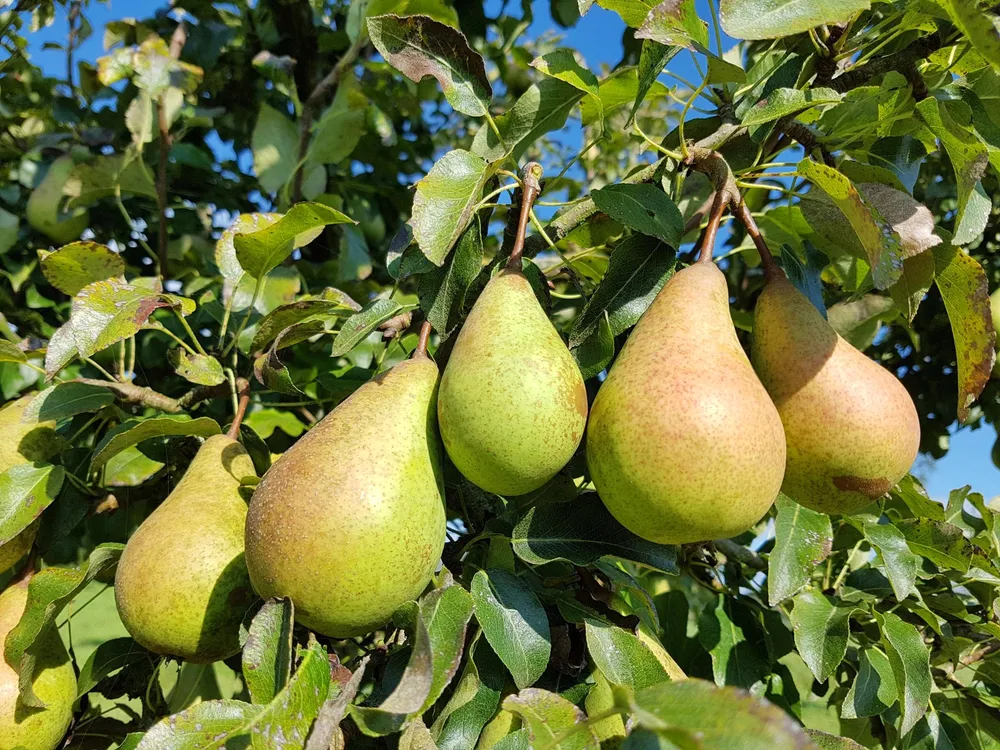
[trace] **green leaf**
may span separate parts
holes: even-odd
[[[262,351],[277,338],[281,338],[282,347],[290,345],[286,336],[281,336],[285,331],[295,325],[316,321],[331,322],[347,313],[357,312],[363,308],[343,292],[331,288],[325,291],[322,296],[310,299],[302,300],[277,307],[260,320],[249,351],[254,352]],[[328,295],[334,298],[328,300]]]
[[[569,337],[570,347],[577,347],[595,331],[606,313],[612,336],[617,336],[636,324],[671,275],[676,265],[676,254],[669,246],[653,237],[637,234],[623,239],[613,250],[605,275],[579,315]]]
[[[765,678],[769,671],[767,663],[747,637],[741,624],[736,619],[738,605],[726,596],[718,596],[703,609],[698,619],[698,638],[702,646],[710,653],[715,682],[719,685],[731,685],[749,688]]]
[[[207,355],[195,354],[190,354],[182,348],[178,347],[168,351],[168,361],[177,374],[192,383],[209,386],[218,385],[225,381],[225,376],[221,363],[215,358]]]
[[[730,36],[739,39],[755,40],[777,38],[795,35],[821,25],[845,22],[854,15],[869,8],[869,0],[811,0],[805,3],[798,0],[720,0],[720,18],[723,30]]]
[[[392,693],[376,706],[351,706],[350,712],[361,731],[368,736],[383,736],[398,732],[408,717],[421,711],[434,682],[433,658],[432,647],[425,620],[419,613],[414,624],[413,645],[405,671]]]
[[[659,188],[651,184],[632,184],[620,183],[610,185],[592,192],[591,197],[600,210],[634,230],[659,239],[674,248],[679,247],[683,233],[684,222],[679,210],[670,198]]]
[[[484,726],[492,719],[500,704],[501,692],[505,689],[506,673],[503,664],[486,641],[479,637],[470,648],[470,656],[466,660],[466,666],[449,701],[436,718],[431,730],[440,750],[464,750],[475,746]]]
[[[571,351],[585,381],[605,370],[610,363],[615,353],[614,335],[611,328],[608,315],[605,311],[589,335],[575,347]]]
[[[153,106],[151,97],[145,92],[141,92],[132,100],[125,113],[125,123],[127,128],[132,135],[132,143],[141,151],[144,144],[152,142],[153,138]]]
[[[886,289],[898,280],[902,273],[903,253],[899,236],[877,210],[844,175],[830,167],[804,158],[797,166],[798,173],[810,180],[826,194],[841,211],[860,241],[871,269],[876,288]]]
[[[694,0],[665,0],[651,10],[641,26],[635,34],[636,39],[648,39],[666,45],[679,46],[691,50],[708,49],[708,32],[707,23],[698,18]]]
[[[346,76],[339,85],[332,104],[323,113],[313,130],[307,157],[308,161],[321,164],[336,164],[344,160],[351,154],[365,132],[365,115],[369,103],[367,98],[358,88],[356,79],[352,76]]]
[[[814,589],[808,589],[801,592],[795,597],[791,617],[796,647],[817,680],[823,681],[833,673],[843,660],[846,651],[849,634],[849,620],[855,609],[853,605],[843,606],[833,599]]]
[[[13,343],[3,338],[0,342],[0,363],[7,362],[19,364],[27,361],[26,354]]]
[[[484,187],[492,172],[484,160],[472,153],[462,150],[454,150],[447,153],[436,162],[428,174],[417,183],[410,222],[416,240],[423,254],[437,266],[442,266],[452,247],[471,222]]]
[[[944,521],[944,509],[940,504],[930,499],[920,482],[909,473],[900,481],[892,491],[892,495],[902,501],[916,518],[926,518],[940,521]]]
[[[242,653],[242,670],[247,689],[254,704],[266,704],[272,701],[284,688],[290,678],[293,654],[293,605],[290,599],[271,599],[266,601],[251,623],[246,643]]]
[[[267,750],[274,747],[276,738],[283,737],[294,746],[302,746],[330,690],[330,666],[326,649],[314,641],[304,652],[298,669],[285,687],[269,704],[261,706],[226,700],[206,701],[159,721],[146,734],[136,750],[221,750],[227,747],[252,747],[256,750]]]
[[[503,708],[519,716],[527,728],[530,736],[531,747],[545,747],[551,750],[600,750],[600,744],[592,728],[588,727],[560,741],[555,741],[572,727],[585,721],[586,717],[578,707],[558,694],[535,688],[521,689],[517,695],[508,696],[503,703]]]
[[[551,651],[551,638],[547,616],[533,591],[519,578],[502,569],[477,570],[471,588],[476,617],[488,642],[507,667],[519,689],[526,688],[538,680],[547,666]]]
[[[600,98],[598,79],[593,73],[578,63],[572,50],[564,49],[559,49],[536,58],[530,65],[546,75],[564,82],[572,86],[590,97],[600,114],[600,118],[603,122],[603,105]]]
[[[244,271],[237,259],[234,241],[236,234],[249,234],[274,223],[282,217],[282,213],[247,213],[238,215],[229,227],[223,231],[215,246],[214,260],[224,279],[237,285],[244,275]],[[310,236],[309,241],[316,237]]]
[[[681,740],[679,746],[685,748],[737,748],[745,750],[812,750],[811,742],[797,721],[780,708],[741,689],[730,687],[718,688],[711,683],[700,679],[687,679],[654,685],[636,694],[631,702],[637,725]]]
[[[241,730],[254,724],[264,711],[263,707],[232,700],[212,700],[199,703],[192,707],[160,721],[145,734],[135,750],[220,750],[230,744],[233,739],[246,734]],[[244,735],[243,747],[249,745]]]
[[[121,256],[104,245],[94,242],[80,241],[66,245],[52,252],[39,250],[40,267],[45,277],[53,286],[69,296],[74,296],[90,283],[124,275],[125,263]]]
[[[880,328],[882,319],[890,320],[895,317],[894,301],[886,297],[873,294],[869,294],[858,298],[833,305],[827,312],[830,325],[855,348],[863,351],[871,344]]]
[[[194,310],[194,303],[187,299],[169,294],[155,292],[115,279],[108,279],[90,284],[79,292],[73,300],[70,322],[74,341],[80,356],[88,357],[138,333],[154,311],[162,307],[172,307],[187,315]]]
[[[750,127],[760,125],[777,120],[786,116],[802,112],[817,106],[839,102],[842,98],[841,94],[830,88],[818,88],[807,90],[803,90],[791,88],[778,88],[762,99],[744,113],[742,119],[742,125]]]
[[[960,423],[968,418],[970,406],[983,390],[990,377],[995,359],[996,334],[993,327],[987,280],[984,270],[977,261],[949,242],[932,248],[935,265],[935,281],[945,305],[954,338],[958,371],[958,400],[957,415]]]
[[[833,735],[819,730],[806,728],[805,732],[819,750],[864,750],[863,746],[851,739],[844,737]]]
[[[104,466],[103,479],[102,485],[106,487],[137,487],[152,477],[166,465],[149,457],[143,453],[136,447],[132,446],[111,457]]]
[[[563,128],[571,109],[586,95],[580,89],[554,78],[544,78],[527,88],[510,109],[496,119],[497,128],[503,137],[503,143],[486,123],[477,132],[471,148],[472,153],[490,162],[498,161],[508,155],[519,161],[527,149],[545,134]]]
[[[955,121],[945,103],[930,97],[916,104],[918,115],[936,137],[940,139],[955,171],[958,206],[958,212],[955,219],[953,244],[966,245],[981,234],[987,223],[992,205],[980,182],[988,163],[988,149],[967,126]]]
[[[894,675],[889,660],[881,650],[873,646],[859,652],[858,671],[842,706],[842,717],[847,718],[862,718],[882,714],[899,699]]]
[[[995,15],[986,12],[976,5],[965,0],[933,0],[936,4],[945,9],[955,25],[971,43],[974,48],[982,57],[996,68],[1000,69],[1000,34],[997,29]]]
[[[139,645],[130,637],[122,637],[103,642],[91,653],[81,670],[77,682],[77,697],[80,698],[96,688],[101,693],[102,682],[116,673],[120,674],[124,670],[140,665],[145,665],[151,672],[159,658]]]
[[[262,102],[251,138],[254,168],[260,188],[267,193],[278,193],[292,177],[299,159],[299,136],[295,123],[267,104]],[[303,182],[306,186],[318,176],[326,183],[322,165],[313,163],[312,168],[305,168]]]
[[[298,396],[304,395],[293,380],[290,372],[281,361],[276,351],[273,348],[254,359],[254,377],[267,389],[287,395]]]
[[[879,524],[866,518],[863,527],[864,535],[882,557],[882,562],[897,599],[901,601],[915,591],[915,580],[920,561],[918,557],[911,551],[903,534],[892,524]]]
[[[430,709],[440,697],[457,672],[462,656],[467,626],[473,611],[473,599],[466,590],[457,584],[429,592],[419,603],[421,617],[426,625],[432,657],[432,670],[433,676],[430,690],[423,704],[422,712]]]
[[[637,69],[637,88],[631,112],[626,127],[631,126],[642,103],[669,61],[680,51],[681,47],[664,45],[650,39],[643,39],[640,51],[639,63]],[[709,63],[711,67],[711,58]]]
[[[69,198],[67,206],[73,208],[89,205],[103,198],[111,197],[119,193],[123,195],[135,195],[156,199],[156,188],[149,174],[134,156],[128,155],[116,154],[97,157],[90,162],[83,162],[75,165],[63,188],[63,194]]]
[[[39,393],[26,407],[22,415],[22,422],[61,420],[83,413],[95,412],[112,403],[114,399],[113,393],[106,388],[85,383],[67,382],[58,384]]]
[[[710,54],[707,58],[707,80],[709,84],[724,84],[728,83],[743,84],[747,82],[747,72],[741,67],[716,56]]]
[[[669,676],[661,663],[646,644],[630,632],[607,622],[587,618],[585,622],[585,629],[587,648],[592,661],[609,682],[626,686],[635,691],[641,690],[651,685],[668,680]]]
[[[342,213],[321,203],[304,202],[295,204],[278,220],[254,231],[244,233],[237,230],[233,238],[237,262],[245,272],[256,279],[261,278],[284,261],[292,252],[295,247],[302,247],[296,242],[302,237],[313,233],[325,226],[345,223],[356,224],[353,220]]]
[[[72,321],[68,321],[58,328],[52,335],[47,346],[44,365],[47,379],[50,379],[59,372],[78,356],[78,351],[73,333]]]
[[[679,575],[676,547],[656,544],[639,538],[620,525],[611,515],[595,493],[585,493],[566,503],[544,502],[532,506],[516,525],[511,540],[515,554],[528,563],[538,565],[554,560],[566,560],[578,566],[591,565],[604,556],[612,556],[631,561],[648,568],[673,575]]]
[[[94,450],[91,462],[91,470],[96,470],[106,463],[111,457],[131,446],[136,445],[146,440],[168,436],[186,436],[207,437],[221,433],[218,423],[208,417],[192,419],[183,415],[173,415],[141,419],[130,419],[107,433]]]
[[[332,351],[332,356],[337,357],[342,356],[350,351],[376,329],[381,324],[402,312],[405,309],[393,300],[385,299],[376,299],[359,311],[342,322],[341,328],[334,340]]]
[[[429,75],[437,79],[449,104],[458,112],[473,117],[485,117],[492,97],[492,90],[482,57],[470,47],[466,38],[461,32],[427,16],[415,15],[404,17],[384,15],[368,18],[368,32],[374,46],[388,62],[413,81],[417,82]]]
[[[882,613],[875,611],[874,616],[880,630],[882,643],[894,674],[900,706],[900,718],[899,735],[905,736],[926,711],[933,685],[929,662],[929,653],[917,628],[891,613]]]
[[[923,252],[913,256],[905,258],[903,262],[903,272],[901,278],[889,288],[890,295],[900,313],[908,323],[912,324],[917,312],[920,303],[933,283],[935,274],[935,265],[933,253]]]
[[[434,267],[431,271],[420,276],[418,290],[422,310],[434,329],[444,336],[449,333],[458,325],[465,303],[467,293],[482,269],[483,252],[482,230],[477,216],[460,238],[450,260],[440,268]]]
[[[969,570],[973,547],[964,536],[960,527],[944,522],[922,518],[916,520],[908,519],[897,522],[896,527],[904,536],[910,549],[941,567],[967,573]]]
[[[0,545],[6,544],[35,521],[53,501],[61,488],[65,473],[63,467],[40,463],[29,463],[12,466],[0,475]]]
[[[106,576],[112,571],[124,549],[124,545],[106,543],[98,546],[92,551],[88,560],[76,568],[49,567],[35,574],[29,584],[27,601],[21,618],[7,636],[4,647],[4,657],[8,664],[14,665],[19,675],[19,701],[30,707],[45,707],[32,690],[37,657],[32,648],[33,644],[52,627],[59,613],[89,582],[100,576]]]
[[[795,594],[809,583],[814,569],[828,557],[831,551],[833,535],[829,516],[804,507],[780,494],[776,501],[777,515],[775,523],[775,546],[768,559],[768,600],[773,608]]]
[[[629,27],[637,29],[644,23],[648,15],[658,4],[658,0],[597,0],[597,4],[601,7],[616,12]],[[585,12],[581,8],[581,15]]]

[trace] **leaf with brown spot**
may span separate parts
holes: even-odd
[[[995,358],[996,334],[994,330],[986,275],[981,265],[973,258],[949,242],[932,248],[936,272],[935,281],[947,311],[955,342],[958,377],[958,394],[957,417],[961,423],[968,418],[970,406],[982,392],[990,377]]]

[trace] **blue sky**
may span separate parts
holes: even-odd
[[[950,490],[968,484],[988,499],[1000,494],[1000,472],[991,461],[990,453],[995,437],[994,431],[987,427],[974,431],[967,429],[953,430],[950,452],[942,459],[936,462],[920,458],[914,471],[923,481],[930,495],[939,500],[946,499]],[[595,6],[573,29],[561,30],[549,17],[549,3],[535,1],[535,21],[527,33],[532,38],[547,32],[563,34],[565,46],[579,50],[592,70],[600,71],[602,65],[613,66],[620,58],[620,40],[625,26],[616,14]],[[76,59],[93,61],[103,53],[102,40],[104,23],[125,16],[146,17],[167,3],[158,0],[111,0],[107,3],[91,2],[86,14],[94,29],[92,36],[84,42],[76,54]],[[53,26],[38,32],[31,37],[29,50],[34,60],[49,74],[60,78],[65,75],[65,57],[63,51],[41,49],[45,42],[64,43],[66,38],[66,21],[64,12],[60,12]],[[698,78],[689,55],[677,55],[670,69],[689,80]],[[701,18],[709,18],[708,0],[697,0],[698,11]],[[488,14],[494,14],[501,5],[500,0],[489,0],[487,4]],[[727,49],[735,42],[724,35],[723,42]],[[665,84],[672,85],[670,79],[664,78]]]

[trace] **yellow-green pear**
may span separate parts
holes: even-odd
[[[61,745],[72,718],[72,709],[77,690],[75,671],[57,631],[50,627],[37,641],[32,651],[36,658],[32,687],[36,696],[45,704],[45,708],[29,708],[18,702],[19,680],[17,672],[4,659],[0,658],[0,750],[54,750]],[[23,579],[11,584],[0,596],[0,644],[4,643],[8,634],[18,623],[24,611],[28,594],[28,579]]]
[[[443,487],[436,423],[437,367],[418,346],[417,354],[363,385],[325,417],[272,465],[253,494],[246,525],[246,556],[253,587],[261,597],[289,597],[294,603],[296,620],[315,631],[335,638],[365,634],[385,624],[400,605],[417,597],[427,585],[439,561],[445,538]]]
[[[49,459],[58,451],[62,441],[55,431],[56,423],[52,420],[40,422],[36,420],[23,421],[25,409],[34,397],[29,395],[12,402],[0,410],[0,474],[16,465]],[[40,521],[35,521],[10,540],[0,545],[0,572],[7,570],[26,554],[33,544]]]
[[[49,237],[55,243],[61,245],[77,240],[88,225],[90,220],[89,211],[78,208],[64,213],[62,209],[65,198],[63,189],[75,165],[71,156],[65,154],[53,161],[44,177],[28,198],[25,213],[27,221],[33,228]]]
[[[242,478],[256,476],[252,462],[243,446],[229,435],[214,435],[204,442],[179,483],[155,511],[144,521],[128,541],[118,565],[115,581],[115,596],[121,620],[136,641],[153,652],[179,657],[191,662],[206,663],[223,659],[239,651],[239,626],[253,598],[244,555],[244,527],[248,507],[239,490]]]
[[[785,461],[785,444],[780,419],[737,339],[730,314],[727,284],[723,273],[709,261],[690,266],[676,273],[664,286],[633,331],[595,398],[588,427],[587,462],[598,493],[613,516],[632,532],[655,543],[676,544],[731,537],[747,530],[767,512],[779,492]]]
[[[812,303],[780,271],[770,274],[755,306],[752,362],[781,416],[787,442],[787,464],[782,493],[806,507],[829,514],[850,514],[860,510],[888,492],[910,469],[919,448],[920,426],[914,403],[896,376],[864,355],[837,334]]]
[[[438,415],[443,443],[451,460],[467,478],[486,491],[504,495],[523,495],[542,486],[567,464],[579,446],[587,420],[587,395],[580,369],[537,300],[527,279],[519,270],[506,269],[490,281],[478,299],[461,330],[442,377],[438,402]]]

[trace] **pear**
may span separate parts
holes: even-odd
[[[0,474],[16,465],[49,459],[59,450],[61,440],[55,431],[56,422],[52,420],[41,422],[35,420],[23,421],[24,411],[34,396],[25,396],[5,406],[0,412]],[[7,570],[29,551],[35,539],[39,524],[36,520],[13,538],[0,545],[0,572]]]
[[[251,459],[241,444],[228,435],[215,435],[205,440],[179,484],[129,539],[118,565],[115,581],[116,604],[123,623],[136,642],[154,652],[179,657],[198,664],[221,660],[240,651],[239,628],[253,597],[245,560],[243,537],[247,506],[239,491],[242,478],[256,476]]]
[[[920,438],[919,420],[911,397],[894,375],[861,353],[836,333],[819,312],[779,271],[770,274],[755,306],[752,360],[780,415],[787,440],[787,465],[782,492],[807,508],[830,514],[852,514],[885,494],[908,472],[917,454]]]
[[[731,537],[747,530],[767,512],[779,492],[785,461],[785,444],[780,419],[740,345],[731,320],[726,278],[711,262],[701,262],[679,271],[668,281],[634,329],[595,398],[588,428],[587,461],[597,491],[612,515],[630,531],[654,543],[675,544]]]
[[[442,378],[438,403],[438,415],[443,443],[451,460],[466,478],[486,491],[504,495],[523,495],[542,486],[567,464],[580,444],[587,418],[587,395],[580,369],[537,300],[522,271],[506,269],[488,283],[461,329]]]
[[[45,704],[45,708],[30,708],[18,703],[19,675],[4,659],[0,659],[0,750],[54,750],[61,745],[72,718],[72,709],[77,690],[75,671],[57,631],[50,627],[38,640],[32,650],[36,658],[35,670],[32,687],[37,697]],[[0,644],[4,643],[8,634],[18,623],[24,611],[28,594],[28,579],[23,579],[10,585],[0,596]]]
[[[67,154],[54,160],[42,180],[32,192],[27,202],[25,213],[28,223],[36,230],[44,234],[55,243],[61,245],[77,240],[88,225],[90,218],[88,210],[80,208],[67,212],[62,212],[62,205],[65,199],[64,188],[75,166],[73,158]]]
[[[289,597],[293,602],[297,621],[327,636],[346,637],[368,633],[385,624],[400,605],[419,596],[437,566],[445,539],[445,517],[439,443],[436,433],[437,366],[418,347],[417,354],[360,387],[280,457],[264,475],[252,498],[246,524],[246,558],[253,587],[261,597]]]

